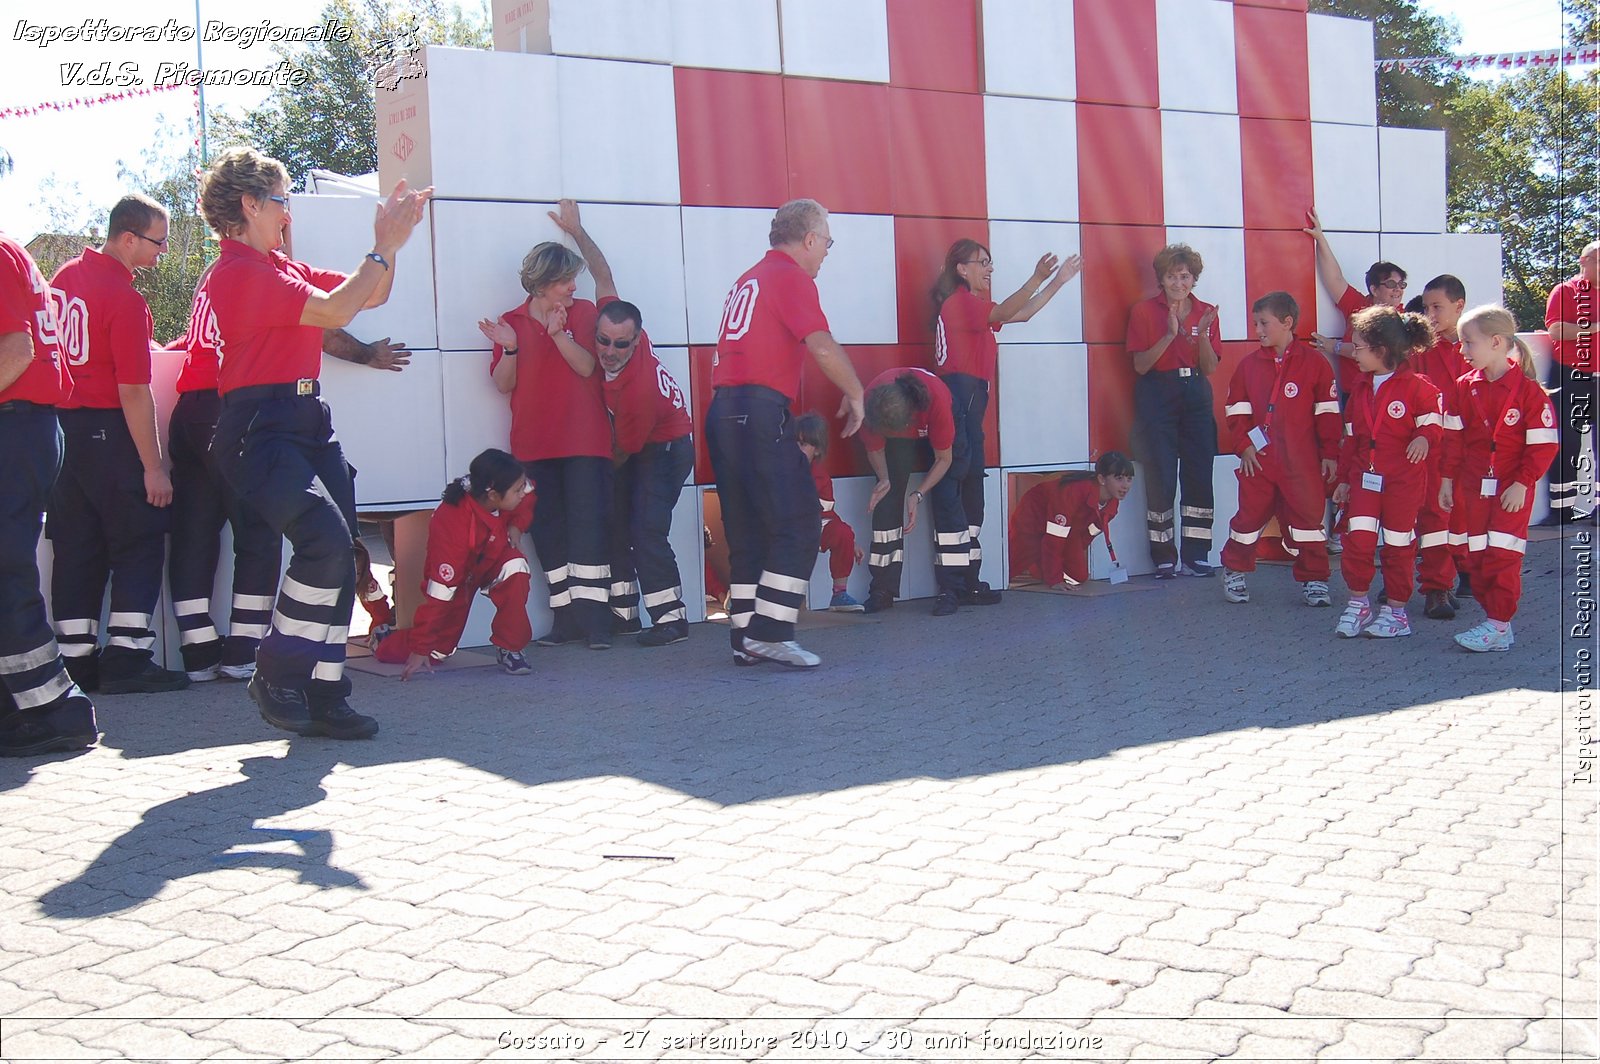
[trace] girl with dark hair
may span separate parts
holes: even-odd
[[[1009,522],[1009,557],[1012,582],[1032,577],[1051,589],[1075,587],[1089,579],[1088,550],[1095,536],[1105,532],[1109,549],[1109,524],[1130,489],[1134,475],[1134,464],[1120,452],[1107,452],[1098,459],[1094,470],[1069,471],[1058,478],[1037,484],[1022,496]]]
[[[1041,257],[1027,282],[999,304],[992,299],[991,284],[994,265],[989,250],[975,240],[963,238],[949,248],[942,271],[932,291],[937,374],[952,396],[956,445],[948,476],[959,488],[958,500],[964,519],[965,542],[941,545],[941,557],[953,559],[955,551],[943,552],[942,547],[964,547],[968,556],[966,579],[957,593],[958,600],[970,605],[998,603],[1001,594],[980,580],[982,553],[979,537],[984,514],[985,439],[983,421],[997,377],[998,344],[994,335],[1007,323],[1027,321],[1043,308],[1082,268],[1082,258],[1075,254],[1062,261],[1049,252]],[[869,598],[868,613],[874,610]]]
[[[1363,374],[1345,408],[1345,435],[1333,503],[1346,509],[1345,549],[1341,557],[1342,574],[1352,596],[1335,630],[1338,636],[1404,637],[1412,633],[1405,607],[1413,591],[1417,519],[1427,485],[1427,456],[1439,446],[1444,424],[1439,389],[1410,366],[1408,356],[1433,344],[1433,331],[1424,317],[1376,305],[1356,313],[1352,320],[1354,354]],[[1373,559],[1380,542],[1386,601],[1375,617],[1367,595],[1374,573]]]
[[[391,664],[403,664],[402,681],[453,653],[468,620],[474,592],[483,591],[497,607],[490,640],[498,649],[499,667],[515,676],[532,672],[523,654],[532,634],[526,609],[530,586],[530,566],[518,546],[522,531],[530,525],[535,502],[522,463],[505,451],[489,448],[472,460],[468,475],[446,485],[441,503],[430,519],[422,584],[424,597],[409,628],[392,631],[372,648],[376,659]]]

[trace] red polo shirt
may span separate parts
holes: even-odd
[[[50,288],[24,247],[0,232],[0,334],[27,332],[31,336],[33,351],[32,360],[16,380],[0,392],[0,402],[23,401],[46,405],[57,405],[67,396],[72,384],[58,350],[56,339],[57,321]]]
[[[815,281],[785,252],[774,249],[738,279],[727,298],[711,375],[713,387],[753,384],[775,389],[793,402],[798,398],[806,336],[830,329],[821,307]]]
[[[611,425],[603,402],[602,385],[603,372],[598,366],[585,378],[572,369],[541,322],[532,319],[525,302],[501,315],[517,335],[517,379],[510,395],[512,414],[511,453],[522,462],[579,456],[611,458]],[[567,309],[565,333],[592,355],[598,309],[595,303],[577,298]],[[491,355],[491,373],[503,356],[504,348],[496,344]]]
[[[184,352],[186,357],[178,378],[176,388],[179,394],[197,391],[213,391],[218,388],[219,350],[220,338],[206,285],[210,274],[209,269],[197,286],[192,305],[191,314],[186,332],[168,347],[173,350]]]
[[[132,272],[114,258],[87,247],[81,255],[62,266],[50,283],[61,293],[63,301],[60,317],[60,345],[72,371],[73,389],[63,408],[119,409],[121,405],[118,385],[148,385],[151,380],[151,338],[154,324],[145,300],[132,285]]]
[[[314,291],[330,292],[347,278],[343,273],[315,268],[287,257],[280,252],[262,253],[237,240],[223,239],[221,253],[206,282],[220,347],[219,390],[224,394],[242,387],[289,383],[302,379],[316,379],[320,374],[323,328],[299,324],[304,307]]]
[[[626,455],[636,454],[647,444],[668,442],[689,435],[692,429],[685,393],[653,352],[646,337],[642,337],[633,356],[615,379],[602,381],[605,404],[611,415],[616,449]]]
[[[1596,320],[1596,289],[1579,275],[1560,283],[1550,293],[1545,317],[1546,329],[1557,322],[1592,326]],[[1596,335],[1592,334],[1583,338],[1561,341],[1552,340],[1554,357],[1560,364],[1589,373],[1600,372],[1600,365],[1596,359]]]
[[[968,374],[993,384],[996,377],[998,347],[996,335],[1004,323],[990,322],[989,317],[995,304],[993,300],[975,294],[965,286],[958,286],[940,307],[934,350],[939,374]]]
[[[1167,334],[1169,307],[1164,295],[1158,295],[1134,305],[1130,310],[1125,349],[1130,354],[1148,350]],[[1200,335],[1199,320],[1213,306],[1191,295],[1191,311],[1180,325],[1180,329],[1150,371],[1159,372],[1196,367]],[[1220,356],[1220,332],[1215,317],[1206,331],[1213,350]]]

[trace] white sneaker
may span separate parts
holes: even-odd
[[[191,683],[200,683],[214,681],[219,677],[219,665],[213,665],[203,669],[190,671],[186,673]]]
[[[762,660],[770,661],[796,668],[810,668],[820,665],[821,660],[819,656],[806,650],[793,641],[769,642],[747,638],[743,639],[743,651],[746,656]]]
[[[1454,636],[1455,642],[1466,649],[1476,652],[1508,651],[1514,643],[1513,632],[1509,626],[1502,632],[1487,620],[1474,627]]]
[[[1345,609],[1336,627],[1336,635],[1347,638],[1356,637],[1372,623],[1373,615],[1369,604],[1355,601],[1350,601]]]
[[[1222,584],[1225,600],[1231,603],[1247,603],[1250,599],[1245,574],[1241,572],[1231,570],[1224,567]]]
[[[1327,582],[1314,580],[1305,582],[1302,586],[1303,590],[1303,600],[1308,607],[1331,607],[1331,598]]]
[[[1381,608],[1377,618],[1365,630],[1363,634],[1369,637],[1380,638],[1404,637],[1413,634],[1408,618],[1404,615],[1397,615],[1389,605],[1385,604]]]
[[[224,677],[236,680],[248,681],[255,675],[256,665],[254,661],[239,665],[220,665],[220,674]]]

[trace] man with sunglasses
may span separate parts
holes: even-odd
[[[60,346],[75,383],[59,414],[64,440],[63,464],[47,509],[46,532],[54,547],[51,599],[56,635],[70,674],[83,689],[108,693],[170,692],[188,686],[186,674],[161,668],[153,661],[153,617],[159,596],[173,488],[161,454],[151,382],[152,319],[147,304],[133,284],[134,270],[152,268],[167,247],[168,217],[164,207],[144,195],[124,195],[111,211],[106,242],[98,251],[89,247],[59,270],[50,284],[60,293]],[[108,578],[111,598],[106,648],[99,650],[99,624]]]
[[[612,418],[615,468],[610,601],[615,632],[638,631],[640,591],[653,626],[637,638],[643,646],[663,646],[687,640],[688,630],[677,562],[669,541],[673,510],[694,460],[691,420],[684,391],[654,354],[642,329],[642,314],[634,304],[612,298],[601,303],[596,325],[595,352],[602,372],[605,403]]]

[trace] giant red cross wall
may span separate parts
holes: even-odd
[[[383,191],[401,176],[437,190],[429,221],[401,254],[395,296],[351,326],[359,337],[394,335],[420,351],[398,376],[328,362],[324,376],[341,438],[356,467],[362,507],[387,510],[428,501],[484,447],[507,445],[510,411],[489,380],[486,344],[474,323],[519,303],[518,263],[533,243],[562,236],[544,213],[562,196],[581,201],[584,221],[612,264],[622,295],[640,305],[657,352],[688,391],[698,423],[710,400],[710,365],[724,298],[733,280],[764,253],[771,210],[792,197],[811,196],[829,207],[835,245],[818,280],[825,312],[864,381],[888,366],[933,366],[929,291],[951,241],[972,236],[992,248],[998,294],[1020,286],[1043,251],[1083,254],[1084,272],[1034,319],[1001,332],[998,398],[990,404],[985,578],[1003,585],[1007,472],[1081,467],[1107,449],[1127,449],[1133,374],[1123,343],[1128,307],[1156,290],[1150,259],[1164,243],[1187,241],[1206,259],[1196,294],[1221,306],[1222,366],[1212,380],[1219,414],[1231,370],[1252,348],[1248,303],[1273,288],[1290,291],[1305,311],[1301,332],[1342,333],[1344,322],[1318,284],[1304,210],[1315,203],[1345,272],[1354,282],[1380,256],[1406,267],[1414,285],[1447,270],[1465,280],[1471,305],[1501,298],[1499,237],[1445,233],[1445,135],[1376,126],[1372,24],[1309,14],[1301,0],[530,0],[496,3],[497,51],[426,48],[377,99]],[[355,262],[370,240],[371,204],[355,198],[295,197],[296,257],[332,265]],[[673,524],[692,619],[702,618],[702,495],[713,482],[703,449]],[[870,480],[860,445],[847,440],[829,455],[843,514],[864,538]],[[1138,483],[1113,531],[1119,557],[1148,572]],[[931,548],[925,526],[908,542],[905,593],[932,594]],[[808,361],[799,406],[833,415],[839,394]],[[1225,451],[1216,464],[1218,545],[1234,507],[1234,461]],[[826,570],[819,565],[812,602],[826,602]]]

